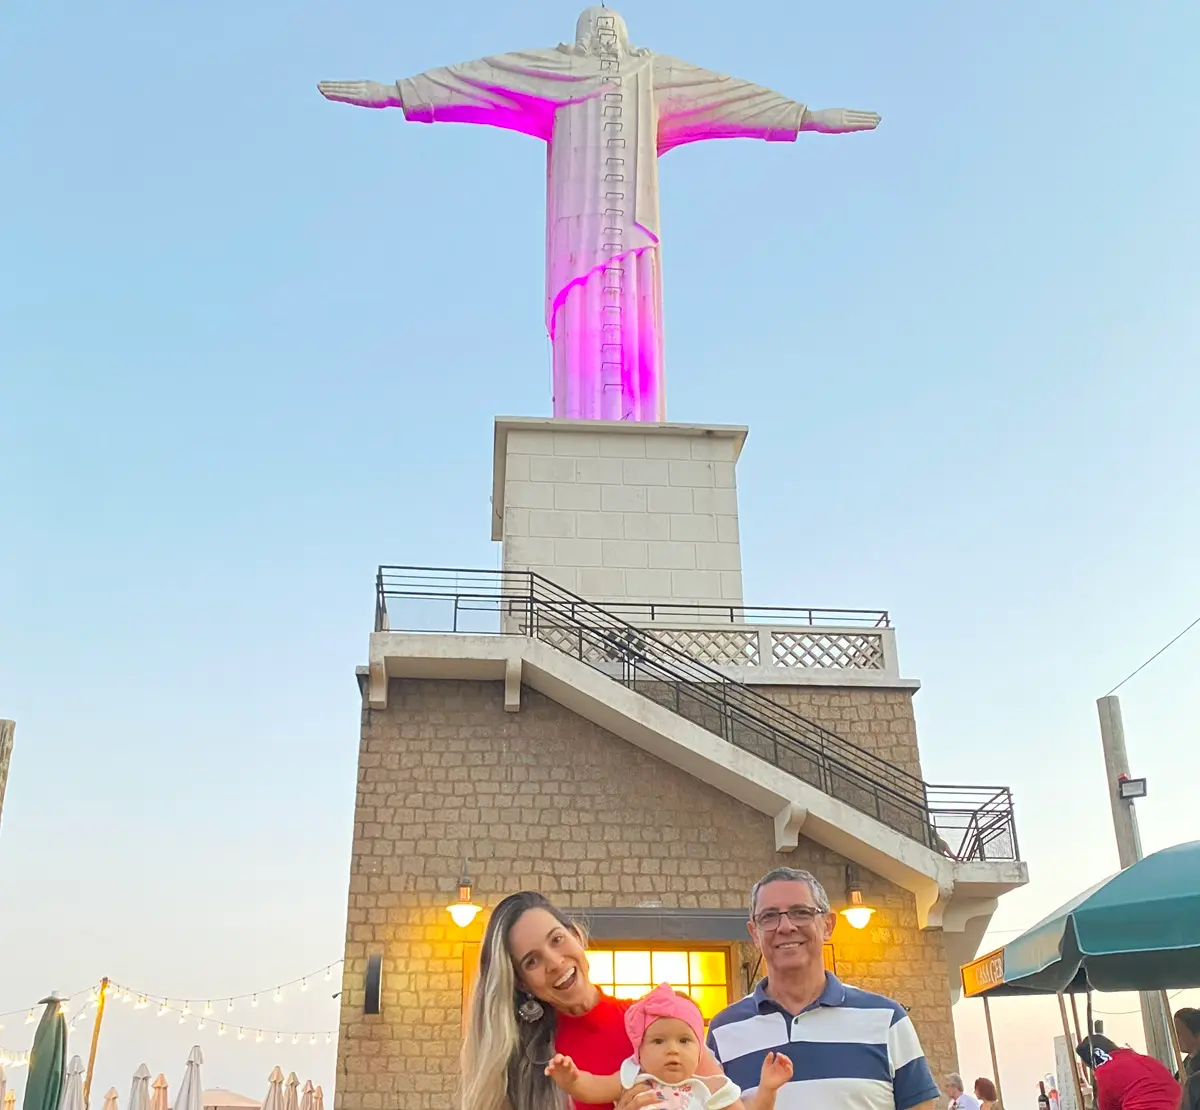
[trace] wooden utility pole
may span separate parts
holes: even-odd
[[[92,1037],[83,1093],[85,1110],[90,1106],[90,1092],[98,1046],[99,1037],[109,988],[109,980],[107,976],[101,980],[96,1015],[94,1022]]]
[[[0,721],[0,814],[2,814],[4,798],[15,734],[15,721],[4,719]]]
[[[1121,869],[1126,869],[1142,859],[1142,850],[1133,797],[1122,797],[1121,784],[1130,777],[1119,697],[1109,695],[1098,699],[1097,704],[1113,822]],[[1164,1002],[1165,994],[1155,991],[1142,991],[1139,996],[1147,1053],[1174,1070],[1175,1056],[1171,1042],[1171,1018]]]

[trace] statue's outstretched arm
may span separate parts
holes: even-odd
[[[837,134],[871,130],[877,127],[881,119],[880,115],[873,112],[844,109],[811,110],[806,108],[800,126],[800,130],[831,134]]]
[[[386,85],[371,81],[352,81],[348,82],[318,82],[318,89],[327,99],[371,108],[403,107],[400,91],[396,84]]]

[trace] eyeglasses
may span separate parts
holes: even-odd
[[[786,915],[791,924],[799,927],[811,924],[819,916],[823,916],[824,912],[813,906],[796,906],[783,911],[773,909],[762,911],[753,918],[756,925],[764,931],[770,931],[779,927],[782,917]]]

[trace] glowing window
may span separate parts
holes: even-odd
[[[706,1023],[729,1003],[729,953],[724,949],[650,948],[599,948],[588,951],[591,981],[612,997],[625,999],[641,998],[661,982],[669,982],[675,989],[690,996],[700,1009]]]

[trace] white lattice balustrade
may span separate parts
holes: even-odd
[[[785,667],[883,670],[885,666],[885,653],[882,635],[874,632],[842,631],[811,631],[795,629],[771,632],[773,665]]]
[[[662,643],[687,654],[698,661],[713,665],[756,666],[760,664],[758,631],[753,629],[648,629],[649,634]]]

